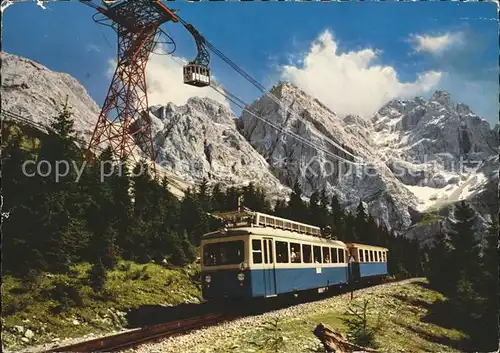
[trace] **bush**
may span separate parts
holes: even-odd
[[[143,273],[139,270],[134,270],[136,271],[130,271],[125,275],[124,280],[137,280],[141,278],[142,274]]]
[[[349,317],[343,320],[348,329],[347,336],[351,342],[357,345],[367,347],[376,347],[375,340],[375,334],[379,327],[372,327],[368,321],[368,310],[369,300],[364,300],[363,305],[355,304],[349,308],[346,314]]]
[[[50,299],[55,300],[60,303],[51,309],[56,312],[61,312],[68,309],[72,307],[84,307],[84,299],[82,295],[79,286],[79,282],[63,278],[59,278],[54,281],[53,286],[47,293]]]
[[[20,312],[24,312],[27,308],[31,301],[29,299],[22,296],[14,296],[10,299],[12,299],[10,303],[5,304],[2,309],[2,315],[5,317],[13,315],[16,313]]]
[[[259,341],[250,341],[249,343],[253,346],[260,350],[267,352],[271,352],[275,353],[284,352],[286,347],[286,343],[287,337],[283,333],[281,322],[279,318],[275,318],[266,322],[262,326],[263,332],[259,337]]]
[[[95,264],[94,264],[90,270],[89,274],[89,278],[92,289],[93,288],[94,292],[98,292],[102,290],[103,290],[106,279],[107,278],[105,269],[103,264],[100,260]]]
[[[119,270],[121,271],[128,272],[131,268],[131,263],[129,262],[125,263],[120,263],[118,267]]]

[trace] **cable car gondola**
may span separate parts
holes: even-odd
[[[203,87],[210,86],[210,70],[208,66],[210,61],[210,57],[207,49],[205,45],[205,39],[193,26],[189,24],[185,24],[185,28],[192,34],[197,46],[197,55],[195,59],[184,66],[183,70],[184,82],[186,84],[198,87]]]
[[[210,85],[210,70],[207,66],[198,65],[194,63],[189,64],[184,66],[183,70],[184,82],[186,84],[198,87],[204,87]]]

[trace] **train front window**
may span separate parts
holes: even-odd
[[[204,246],[204,257],[203,261],[205,266],[235,265],[244,262],[244,242],[240,240],[241,241],[233,241],[218,243],[208,244]]]

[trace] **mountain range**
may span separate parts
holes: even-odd
[[[157,105],[150,108],[154,144],[159,152],[157,162],[176,181],[178,196],[186,188],[206,178],[212,183],[240,186],[253,181],[264,188],[271,197],[286,197],[296,180],[300,181],[306,198],[315,190],[325,189],[328,193],[337,195],[342,206],[353,211],[361,200],[376,219],[397,232],[426,242],[437,231],[453,222],[453,205],[463,199],[467,199],[476,211],[478,234],[484,233],[491,210],[498,210],[498,125],[492,129],[486,120],[473,113],[467,105],[454,103],[447,92],[437,91],[427,100],[421,97],[407,100],[393,100],[384,105],[373,117],[339,116],[331,109],[290,83],[280,82],[270,91],[282,104],[265,95],[254,101],[237,117],[228,107],[208,98],[191,97],[182,107],[174,104]],[[75,117],[75,126],[83,139],[89,140],[100,110],[99,106],[91,99],[83,85],[67,73],[59,73],[29,59],[1,52],[2,76],[1,99],[2,109],[43,124],[56,115],[67,98]],[[212,145],[212,164],[208,161],[204,151],[204,141]],[[428,221],[427,213],[433,213],[435,217]]]

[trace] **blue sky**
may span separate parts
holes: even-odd
[[[168,6],[178,10],[181,17],[195,26],[209,41],[261,83],[270,86],[280,79],[290,80],[318,98],[339,114],[354,113],[369,116],[389,99],[400,97],[428,96],[437,89],[449,90],[454,101],[468,104],[473,110],[493,123],[498,120],[498,28],[496,3],[452,2],[331,2],[294,3],[290,2],[202,2],[198,3],[168,2]],[[15,4],[6,9],[3,18],[3,50],[35,60],[55,71],[68,72],[83,84],[98,104],[102,104],[110,81],[109,73],[116,50],[116,34],[109,28],[98,25],[91,20],[95,10],[76,2],[48,2],[44,11],[33,2]],[[208,88],[196,89],[182,84],[181,66],[168,57],[153,54],[148,65],[148,80],[151,84],[150,103],[155,104],[171,101],[181,105],[191,95],[205,95],[222,100],[218,94]],[[259,91],[212,54],[211,68],[217,80],[230,92],[249,102],[260,96]],[[195,42],[181,24],[168,23],[162,27],[175,38],[177,45],[176,55],[190,61],[196,54]]]

